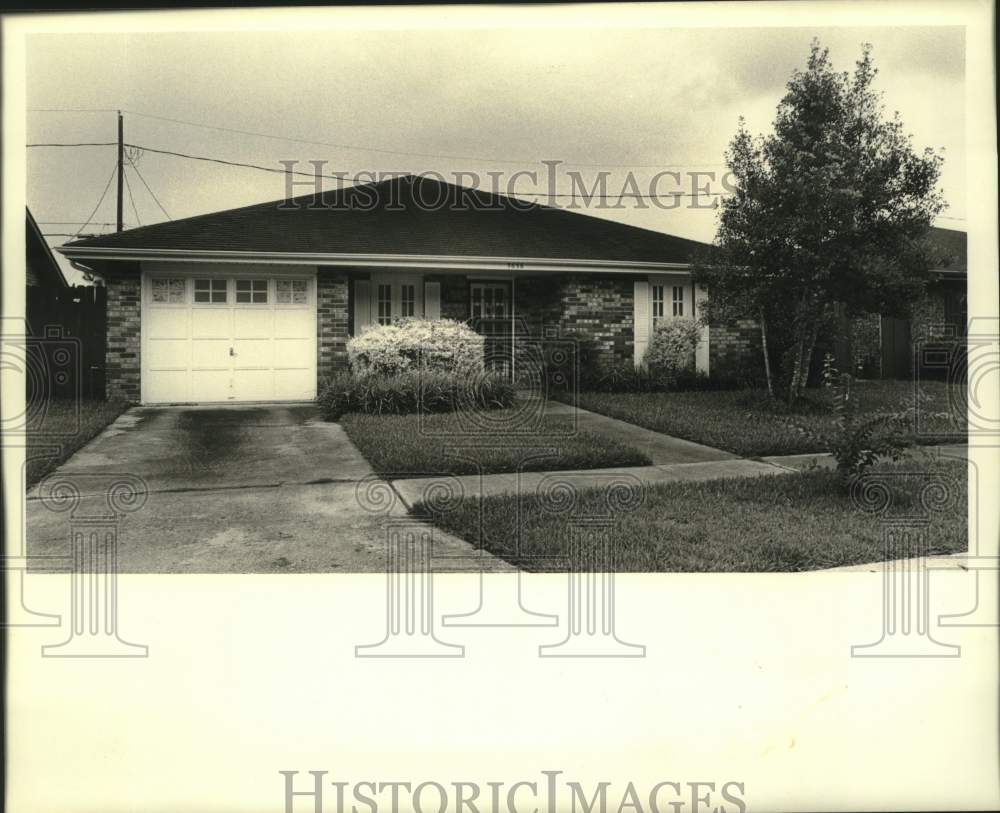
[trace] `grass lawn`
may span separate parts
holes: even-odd
[[[122,401],[93,401],[55,400],[30,410],[28,420],[26,485],[31,486],[66,460],[76,451],[112,422],[127,408],[128,404]]]
[[[530,435],[485,429],[470,435],[461,418],[453,413],[425,415],[369,415],[352,413],[343,416],[339,422],[378,474],[410,473],[414,476],[441,474],[474,474],[481,469],[485,473],[603,468],[617,466],[641,466],[650,464],[648,457],[635,449],[596,434],[576,431],[570,417],[547,416]],[[496,410],[482,416],[489,426],[498,428],[515,419],[516,410]],[[550,447],[557,450],[557,455],[533,459],[532,447]],[[446,456],[446,447],[463,447],[462,454],[473,460],[458,459]],[[479,447],[474,449],[464,448],[472,445]]]
[[[664,433],[736,453],[747,457],[827,451],[821,443],[797,431],[788,421],[795,420],[815,429],[833,425],[833,415],[818,401],[819,393],[811,390],[794,414],[782,413],[781,406],[772,404],[762,393],[744,390],[662,393],[579,393],[578,406]],[[940,382],[921,382],[921,389],[927,400],[918,407],[921,418],[917,438],[920,443],[964,442],[966,427],[964,406],[965,388]],[[913,404],[913,383],[901,381],[871,381],[856,383],[854,390],[861,412],[896,411],[904,399]]]
[[[883,558],[880,519],[855,507],[834,471],[815,470],[797,474],[658,485],[648,488],[639,509],[621,516],[614,535],[618,572],[736,572],[800,571],[879,561]],[[565,568],[571,530],[566,514],[547,513],[534,495],[503,496],[478,498],[466,498],[457,509],[433,517],[436,525],[478,546],[481,542],[488,551],[528,571],[555,571]],[[967,485],[965,463],[948,461],[900,466],[882,465],[879,472],[933,472],[940,480],[954,484],[952,500],[939,514],[933,514],[928,530],[929,554],[948,554],[967,550]],[[911,477],[894,484],[894,510],[919,504],[919,478]],[[601,491],[581,492],[576,511],[580,514],[603,514],[605,505]],[[413,513],[426,516],[424,507],[417,505]]]

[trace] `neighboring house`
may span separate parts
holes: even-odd
[[[346,341],[370,326],[408,315],[468,320],[491,336],[492,363],[520,375],[526,346],[543,337],[587,336],[607,362],[634,363],[641,359],[654,324],[662,320],[696,318],[701,296],[691,282],[690,260],[701,243],[559,209],[538,206],[413,175],[374,184],[240,208],[72,242],[59,250],[105,281],[108,307],[107,394],[145,403],[312,399],[325,378],[347,365]],[[714,344],[706,337],[696,356],[699,369],[710,370]]]
[[[934,348],[965,336],[967,328],[967,236],[965,231],[932,227],[928,237],[943,261],[932,270],[932,280],[922,301],[917,303],[909,320],[873,314],[853,322],[848,345],[842,346],[838,355],[849,354],[853,371],[865,377],[908,379],[914,376],[914,362],[923,366],[922,374],[945,373],[927,368],[928,356],[932,361],[942,357]]]
[[[57,289],[66,288],[68,284],[60,267],[29,209],[26,208],[26,284],[30,287],[44,287]]]

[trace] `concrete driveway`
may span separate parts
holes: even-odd
[[[27,494],[27,541],[29,555],[67,555],[72,520],[107,513],[106,491],[119,475],[139,477],[148,499],[138,511],[126,515],[120,526],[119,572],[172,573],[364,572],[385,570],[386,523],[406,518],[405,507],[388,488],[372,493],[389,497],[373,512],[359,498],[359,484],[373,471],[339,426],[321,420],[314,405],[251,405],[239,407],[139,407],[130,409],[52,475],[69,480],[82,496],[73,514],[53,512],[37,487]],[[435,554],[468,562],[457,569],[476,570],[481,558],[470,544],[435,530]],[[483,553],[487,570],[509,570],[506,564]]]

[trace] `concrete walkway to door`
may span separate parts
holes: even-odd
[[[378,512],[367,509],[362,491],[371,484],[372,469],[339,425],[320,420],[315,405],[273,405],[149,407],[131,408],[51,475],[68,481],[81,494],[77,516],[107,514],[106,491],[120,474],[141,478],[147,497],[142,508],[122,521],[118,571],[125,573],[201,573],[384,572],[387,522],[409,522],[405,506],[396,498],[380,504]],[[36,487],[26,496],[28,554],[64,556],[69,553],[70,516],[49,510]],[[434,530],[434,552],[466,566],[455,569],[511,569],[509,565],[480,552],[468,543]]]

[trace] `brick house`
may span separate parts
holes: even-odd
[[[692,282],[691,262],[704,243],[414,176],[188,218],[72,242],[59,249],[77,266],[107,286],[107,395],[143,403],[308,400],[315,397],[328,375],[347,366],[346,341],[371,326],[410,316],[466,320],[486,335],[489,363],[518,377],[530,363],[530,351],[542,338],[571,336],[585,339],[601,363],[640,364],[655,325],[666,320],[698,318],[706,293]],[[695,360],[699,371],[727,373],[759,363],[759,332],[754,321],[703,329]]]
[[[921,359],[922,355],[940,356],[934,348],[962,340],[967,330],[967,236],[965,231],[933,227],[929,230],[928,238],[941,261],[931,269],[931,279],[924,297],[913,307],[909,319],[872,313],[856,319],[846,326],[835,353],[840,367],[866,378],[911,379],[915,372],[915,365],[921,365],[921,375],[933,375]]]
[[[107,395],[144,403],[301,400],[314,398],[324,379],[347,364],[346,341],[371,326],[409,315],[467,320],[487,335],[491,363],[518,375],[524,349],[543,336],[584,336],[605,362],[640,363],[654,325],[664,319],[696,319],[703,292],[692,285],[690,263],[699,242],[413,176],[193,217],[72,242],[59,249],[77,266],[104,283],[108,302]],[[697,368],[709,371],[714,353],[728,350],[723,332],[714,343],[706,330],[697,352]]]

